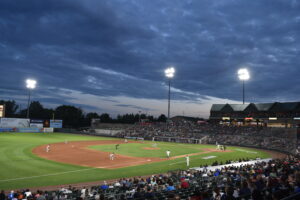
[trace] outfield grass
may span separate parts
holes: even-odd
[[[114,138],[109,138],[77,135],[58,133],[0,133],[0,189],[9,189],[26,188],[42,186],[66,184],[104,180],[124,177],[128,177],[153,174],[166,172],[170,170],[185,169],[185,159],[181,158],[143,165],[116,169],[101,169],[84,167],[60,163],[43,159],[38,157],[31,152],[34,147],[44,144],[63,142],[66,140],[71,141],[111,140]],[[158,146],[161,150],[144,150],[143,147],[151,147],[152,142],[146,142],[143,144],[121,144],[117,153],[133,156],[152,157],[164,157],[167,148],[171,151],[171,156],[180,155],[184,155],[188,153],[192,153],[201,152],[201,148],[213,148],[216,146],[202,145],[193,145],[157,142]],[[270,156],[267,153],[254,149],[235,147],[227,147],[234,152],[219,153],[217,152],[207,154],[192,156],[190,158],[190,167],[195,167],[204,164],[210,164],[216,160],[224,162],[227,160],[236,160],[239,158],[257,158],[255,157],[266,158]],[[103,151],[109,151],[116,146],[113,145],[92,146],[91,148]],[[207,156],[216,156],[216,159],[203,160]]]

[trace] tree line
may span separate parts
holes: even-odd
[[[134,113],[128,114],[119,115],[115,118],[113,118],[107,113],[97,114],[99,113],[93,112],[85,113],[82,109],[71,105],[60,105],[54,109],[50,108],[46,108],[38,101],[32,101],[29,108],[30,114],[30,119],[42,119],[46,120],[53,119],[59,119],[63,120],[64,127],[74,128],[81,127],[85,127],[90,126],[91,120],[92,118],[96,118],[100,119],[100,122],[107,123],[124,123],[131,124],[139,122],[141,120],[146,120],[150,122],[166,122],[166,117],[163,113],[157,118],[153,117],[153,116],[142,113],[132,114]],[[4,101],[6,100],[0,100],[0,105],[5,104],[5,117],[12,118],[26,118],[27,109],[21,109],[19,105],[13,100]]]

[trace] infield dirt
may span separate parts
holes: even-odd
[[[186,155],[174,156],[168,159],[167,158],[143,157],[137,157],[127,156],[119,154],[115,154],[114,160],[110,160],[109,155],[112,152],[105,152],[92,149],[88,148],[89,146],[96,145],[108,145],[125,144],[124,141],[114,140],[103,140],[101,141],[83,141],[63,143],[57,143],[51,144],[49,152],[46,151],[47,145],[42,145],[37,147],[33,149],[33,153],[43,158],[54,161],[64,163],[88,167],[100,168],[111,169],[120,168],[145,164],[162,161],[175,159],[187,156]],[[220,151],[213,149],[205,149],[204,151],[196,153],[186,154],[190,156],[204,154],[212,152],[229,152],[227,151]],[[141,143],[139,142],[131,141],[127,143]],[[148,150],[154,150],[157,148],[148,148]]]

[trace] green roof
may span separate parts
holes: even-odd
[[[213,104],[211,108],[211,111],[221,111],[221,109],[227,104]]]
[[[295,111],[300,108],[300,102],[288,102],[280,103],[277,102],[273,103],[263,103],[239,104],[213,104],[211,108],[211,111],[220,112],[231,112],[232,109],[235,112],[240,112],[245,111],[248,106],[253,105],[256,107],[258,111],[267,111],[280,112],[284,112]]]
[[[258,111],[267,111],[275,104],[273,103],[259,103],[254,105],[257,107]]]
[[[299,103],[300,102],[286,102],[284,103],[275,103],[275,105],[272,109],[272,111],[283,112],[292,111],[296,109],[298,107]]]
[[[249,104],[228,104],[232,107],[233,111],[244,111],[245,109]]]

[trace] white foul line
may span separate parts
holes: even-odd
[[[187,161],[180,161],[182,162],[177,162],[169,164],[169,165],[173,165],[181,163],[185,163]]]
[[[22,177],[10,179],[0,180],[0,182],[6,182],[20,180],[29,179],[42,177],[51,176],[59,175],[64,174],[76,172],[78,172],[91,170],[98,169],[96,168],[91,168],[87,169],[83,169],[79,170],[68,171],[56,173],[42,175],[34,176],[26,177]]]

